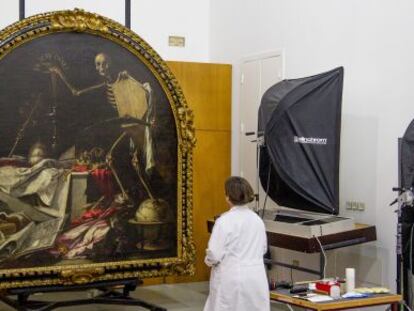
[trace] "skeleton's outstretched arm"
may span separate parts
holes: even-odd
[[[104,82],[93,86],[88,87],[81,90],[75,90],[75,92],[72,91],[73,95],[78,96],[84,93],[86,93],[88,92],[102,87],[106,85],[105,84]]]
[[[55,74],[61,78],[61,79],[68,88],[72,93],[73,95],[78,96],[84,93],[103,87],[105,84],[104,82],[96,85],[85,88],[80,90],[76,88],[68,81],[66,77],[60,69],[56,67],[52,67],[51,69],[50,67],[50,72]]]

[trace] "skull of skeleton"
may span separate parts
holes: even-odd
[[[110,59],[107,55],[103,53],[100,53],[96,55],[95,59],[95,63],[96,69],[100,76],[107,77],[109,74]]]

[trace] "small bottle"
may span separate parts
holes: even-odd
[[[355,288],[355,269],[353,268],[346,268],[346,273],[345,271],[346,277],[346,292],[352,292]]]
[[[337,285],[332,285],[330,288],[330,296],[334,299],[336,299],[340,298],[340,287]]]

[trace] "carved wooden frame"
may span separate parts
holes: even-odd
[[[93,282],[137,277],[138,278],[161,277],[173,275],[194,275],[195,249],[192,232],[192,152],[195,142],[193,119],[192,111],[188,107],[182,92],[175,78],[165,63],[155,51],[142,39],[129,29],[114,21],[98,15],[76,9],[74,10],[52,12],[36,15],[15,23],[0,32],[0,60],[17,47],[27,42],[48,34],[59,32],[84,32],[105,38],[126,48],[142,61],[151,71],[160,83],[168,98],[173,112],[176,125],[178,145],[177,208],[177,214],[178,248],[177,257],[169,258],[133,260],[124,261],[62,266],[50,266],[31,268],[0,270],[0,290],[10,288],[39,286],[85,284]]]

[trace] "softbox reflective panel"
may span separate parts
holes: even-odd
[[[259,113],[258,133],[264,135],[264,145],[261,149],[259,171],[261,184],[270,197],[279,205],[303,210],[333,214],[339,214],[339,162],[342,94],[343,80],[343,68],[339,67],[331,71],[306,78],[285,80],[278,83],[267,90],[262,98]]]
[[[404,134],[401,140],[400,145],[400,161],[401,183],[401,187],[405,188],[409,188],[414,186],[414,119],[409,125]]]

